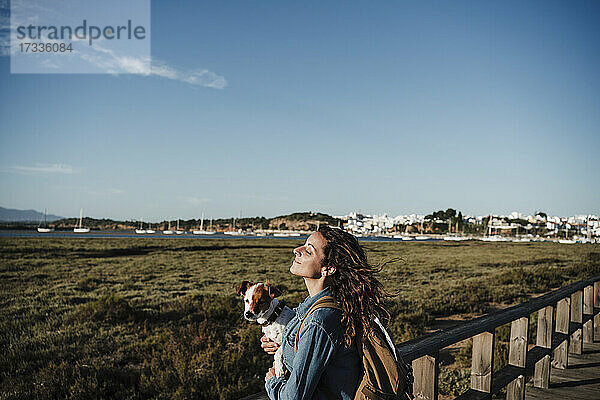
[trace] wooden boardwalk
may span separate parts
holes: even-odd
[[[533,387],[531,380],[527,385],[525,395],[525,400],[551,399],[572,400],[600,400],[600,343],[597,341],[592,344],[584,343],[582,355],[568,354],[568,369],[560,369],[552,367],[550,377],[550,387],[547,389],[541,389]]]
[[[552,367],[551,372],[549,389],[541,389],[533,387],[531,379],[526,386],[525,400],[542,400],[549,399],[572,400],[600,400],[600,342],[597,341],[592,344],[584,343],[582,355],[569,354],[568,359],[568,369],[564,370]],[[264,392],[246,397],[241,400],[269,400]]]

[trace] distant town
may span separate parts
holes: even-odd
[[[600,236],[600,221],[597,215],[549,216],[543,212],[539,212],[534,215],[526,215],[516,211],[507,215],[491,214],[479,216],[464,215],[450,208],[425,215],[412,214],[393,217],[385,215],[367,215],[356,213],[334,217],[344,221],[344,229],[357,235],[368,235],[391,234],[397,238],[411,238],[416,234],[420,235],[427,234],[443,235],[446,240],[464,240],[480,238],[484,240],[501,241],[512,239],[523,241],[528,241],[538,239],[553,239],[565,242],[595,242]]]
[[[153,223],[145,222],[141,219],[121,221],[84,217],[83,211],[78,218],[64,218],[56,216],[51,221],[46,214],[27,209],[27,220],[7,220],[0,215],[0,229],[37,229],[41,233],[71,230],[76,233],[86,233],[91,231],[129,231],[139,234],[171,234],[176,235],[187,234],[206,235],[221,234],[237,236],[298,236],[314,231],[324,224],[341,228],[359,237],[377,237],[410,241],[437,239],[460,241],[477,239],[487,241],[557,241],[563,243],[600,243],[600,219],[595,215],[550,216],[543,212],[527,215],[516,211],[507,215],[491,214],[478,216],[468,215],[451,208],[424,215],[412,214],[392,217],[385,214],[369,214],[356,212],[335,216],[317,212],[301,212],[269,218],[261,217],[239,217],[212,219],[202,217],[188,220],[174,219]],[[5,215],[16,216],[20,210],[3,209]]]

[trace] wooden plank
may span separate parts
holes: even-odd
[[[600,340],[600,313],[594,315],[593,324],[594,334],[594,340]],[[594,282],[594,309],[600,308],[600,281],[596,281],[598,282]]]
[[[522,317],[512,322],[511,327],[509,350],[509,364],[514,366],[525,367],[528,341],[528,333],[529,317]]]
[[[536,363],[535,368],[534,375],[534,379],[533,383],[535,387],[539,388],[543,388],[545,389],[549,388],[550,377],[551,363],[551,359],[549,355],[542,357],[542,359]]]
[[[439,365],[437,356],[427,355],[412,361],[413,375],[414,377],[413,392],[415,399],[431,400],[437,400],[438,396],[438,385]]]
[[[570,321],[576,324],[576,329],[571,335],[569,342],[569,353],[574,354],[582,354],[582,326],[580,325],[583,321],[583,291],[579,290],[571,295],[571,306]]]
[[[520,375],[507,385],[506,400],[525,400],[525,379],[524,375]]]
[[[471,376],[471,388],[475,390],[487,393],[490,393],[492,382],[493,355],[494,337],[494,332],[483,332],[473,337],[472,363]]]
[[[594,308],[593,285],[589,285],[584,288],[583,293],[583,314],[585,314],[590,315],[594,313]]]
[[[597,281],[600,282],[600,276],[596,276],[570,285],[555,291],[528,301],[528,302],[515,306],[468,321],[449,330],[444,330],[428,334],[412,340],[402,343],[397,346],[397,350],[406,361],[410,361],[427,354],[433,354],[440,349],[451,345],[474,336],[480,333],[491,331],[497,327],[508,323],[514,320],[528,315],[542,308],[555,304],[560,300],[583,288],[592,284]],[[600,284],[597,289],[600,291]],[[600,339],[600,329],[598,335]]]
[[[538,313],[538,322],[536,336],[536,346],[548,349],[551,348],[552,343],[553,317],[554,307],[550,306],[541,309]],[[549,388],[550,372],[550,355],[546,355],[535,364],[534,373],[534,387],[543,388]]]
[[[593,329],[594,300],[593,291],[594,290],[593,285],[589,285],[584,288],[583,303],[583,312],[584,316],[583,323],[583,343],[592,343],[594,334]]]
[[[522,317],[512,322],[511,327],[509,350],[509,365],[525,368],[526,363],[528,340],[528,333],[529,317]],[[523,400],[525,392],[525,379],[523,375],[520,375],[508,384],[506,400]]]
[[[556,332],[558,333],[569,334],[570,320],[570,296],[558,301],[556,308]],[[552,366],[559,369],[563,369],[567,368],[568,362],[568,339],[561,342],[554,350],[554,355],[552,363]]]
[[[547,348],[551,348],[551,343],[553,328],[553,320],[554,306],[549,306],[542,309],[538,312],[538,322],[536,336],[536,345],[542,347]]]

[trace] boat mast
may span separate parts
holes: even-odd
[[[203,231],[203,225],[204,215],[204,211],[202,214],[201,221],[200,230]]]
[[[79,224],[78,227],[81,228],[82,228],[82,220],[83,210],[81,207],[80,212]]]

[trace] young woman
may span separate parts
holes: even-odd
[[[353,399],[359,382],[361,363],[355,343],[355,339],[373,327],[373,318],[387,319],[388,315],[383,307],[384,289],[375,276],[376,270],[369,265],[364,251],[354,236],[339,229],[322,226],[307,239],[304,245],[294,249],[295,258],[289,272],[304,279],[309,295],[295,310],[296,315],[286,326],[282,340],[284,363],[289,373],[283,378],[276,378],[272,367],[265,376],[265,387],[270,400],[335,399]],[[307,317],[307,312],[314,303],[324,296],[333,296],[342,310],[330,308],[319,308]],[[276,344],[263,337],[262,346],[268,354],[273,354],[277,348]],[[297,353],[294,346],[298,330],[303,321],[303,326],[297,344]]]

